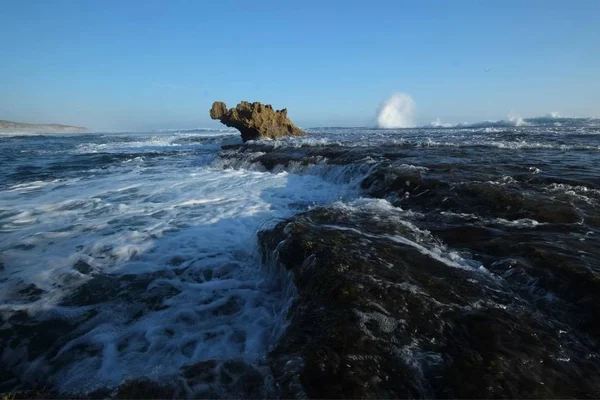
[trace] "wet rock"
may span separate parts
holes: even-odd
[[[43,387],[33,390],[18,391],[16,392],[0,393],[2,399],[5,400],[33,399],[55,399],[59,398],[58,393],[51,389]]]
[[[268,384],[265,379],[265,374],[269,374],[268,368],[251,365],[240,360],[229,360],[225,361],[207,360],[185,367],[181,370],[186,380],[187,386],[191,392],[191,397],[196,398],[272,398],[276,396],[275,388]]]
[[[572,203],[558,198],[550,198],[537,187],[525,182],[507,180],[489,181],[478,181],[467,178],[457,181],[457,177],[466,172],[454,170],[448,171],[439,167],[421,170],[400,165],[381,165],[362,180],[361,186],[367,193],[374,197],[389,199],[396,206],[427,211],[438,210],[481,215],[512,220],[528,218],[541,222],[560,223],[577,223],[583,218]]]
[[[25,287],[26,288],[21,289],[18,293],[22,299],[27,301],[30,302],[39,300],[44,292],[44,290],[39,288],[34,284],[30,284]]]
[[[133,380],[127,381],[120,385],[116,394],[116,396],[111,396],[112,398],[121,399],[166,399],[181,398],[181,395],[175,387],[167,384],[162,384],[146,379],[142,379],[138,380]]]
[[[185,262],[187,260],[183,257],[179,256],[173,256],[168,262],[169,265],[174,266],[179,266]]]
[[[251,103],[243,101],[235,108],[227,109],[225,103],[221,102],[214,102],[210,111],[211,118],[220,120],[224,125],[238,129],[240,131],[243,141],[262,139],[278,139],[287,136],[301,136],[305,133],[293,124],[287,116],[287,109],[277,110],[273,110],[272,105],[264,105],[258,102]]]
[[[20,364],[42,359],[44,354],[57,348],[66,336],[72,330],[73,326],[59,319],[50,319],[43,321],[32,320],[25,311],[20,311],[5,320],[0,317],[0,371],[0,394],[9,393],[16,398],[58,398],[55,389],[46,383],[44,374],[31,374],[24,376],[20,373]]]
[[[15,249],[27,251],[28,250],[32,250],[36,246],[32,244],[26,244],[22,243],[24,244],[19,244],[14,246],[13,248]]]
[[[600,393],[600,383],[592,377],[600,373],[600,362],[593,356],[597,343],[584,332],[576,331],[551,310],[541,309],[514,290],[509,283],[487,272],[452,263],[436,239],[397,221],[395,217],[370,211],[359,211],[333,207],[316,209],[296,216],[258,234],[265,261],[291,272],[298,294],[288,315],[289,326],[269,358],[283,397],[336,398],[405,398],[409,397],[464,398],[518,397],[523,398],[574,397],[597,397]]]
[[[75,263],[74,268],[76,270],[82,274],[89,274],[92,270],[93,268],[86,262],[82,260],[80,260]]]

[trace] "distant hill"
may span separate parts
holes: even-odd
[[[74,133],[87,131],[87,128],[83,127],[73,126],[58,124],[36,124],[20,123],[3,120],[0,120],[0,133],[14,133],[18,132],[29,133]]]

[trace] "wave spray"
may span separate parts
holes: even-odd
[[[526,123],[522,117],[512,110],[508,115],[508,121],[511,125],[519,127],[520,126],[526,125]]]
[[[414,116],[416,108],[416,105],[414,101],[408,94],[402,93],[396,93],[389,97],[379,108],[377,118],[377,127],[385,129],[404,128],[414,127]]]

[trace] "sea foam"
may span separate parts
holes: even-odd
[[[158,379],[177,375],[182,366],[205,360],[241,360],[253,364],[263,358],[282,330],[284,307],[289,304],[288,294],[261,265],[256,246],[256,229],[313,205],[325,204],[338,199],[346,186],[312,175],[292,175],[287,172],[273,173],[240,169],[224,169],[199,157],[180,164],[179,146],[171,147],[168,138],[159,135],[138,140],[115,138],[107,144],[89,143],[72,148],[73,159],[104,153],[139,151],[149,155],[160,151],[160,162],[144,157],[123,157],[102,170],[90,164],[84,177],[64,178],[15,184],[0,192],[0,210],[13,210],[0,215],[1,247],[0,258],[5,279],[0,282],[0,314],[4,322],[17,313],[26,313],[32,324],[68,324],[73,327],[57,339],[49,354],[28,354],[27,340],[12,351],[3,353],[2,363],[26,381],[42,376],[65,393],[85,392],[98,388],[115,387],[125,380],[144,377]]]

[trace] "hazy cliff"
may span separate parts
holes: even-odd
[[[84,127],[73,126],[58,124],[36,124],[20,123],[3,120],[0,120],[0,133],[12,133],[16,132],[39,133],[72,133],[83,132],[88,129]]]

